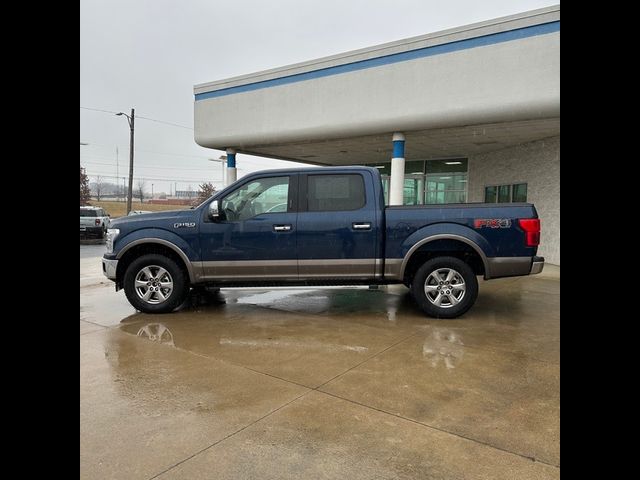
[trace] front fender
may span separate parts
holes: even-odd
[[[120,259],[129,249],[137,245],[148,243],[154,243],[163,245],[169,247],[181,257],[187,268],[191,282],[195,282],[199,276],[200,272],[194,271],[194,263],[199,259],[198,255],[186,241],[175,233],[163,229],[153,228],[148,228],[134,231],[119,239],[118,237],[116,259]]]

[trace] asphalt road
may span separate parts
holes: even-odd
[[[101,257],[106,251],[106,247],[104,243],[97,245],[86,245],[80,244],[80,258]]]

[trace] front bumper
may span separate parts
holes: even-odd
[[[111,260],[102,258],[102,266],[103,274],[109,279],[115,281],[116,279],[116,275],[118,260]]]
[[[541,273],[544,267],[545,261],[544,257],[535,256],[533,259],[533,262],[531,267],[530,274],[536,274]]]

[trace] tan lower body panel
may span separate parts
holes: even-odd
[[[380,277],[380,270],[381,259],[334,259],[300,260],[220,261],[193,262],[194,270],[202,271],[199,281],[214,280],[301,280],[330,278],[363,279]]]

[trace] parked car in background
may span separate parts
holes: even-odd
[[[142,210],[131,210],[128,215],[129,216],[141,214],[152,213],[154,212]]]
[[[83,236],[95,235],[99,238],[104,238],[111,222],[110,217],[102,208],[89,206],[80,206],[80,235]]]

